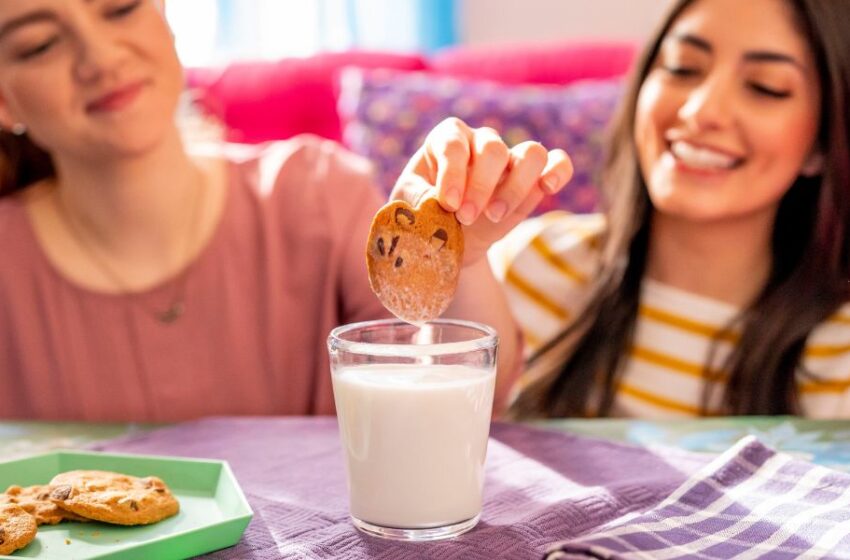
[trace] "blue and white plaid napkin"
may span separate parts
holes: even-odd
[[[645,512],[626,515],[582,537],[554,545],[546,555],[546,560],[601,559],[781,559],[850,558],[850,475],[805,462],[767,448],[753,437],[748,436],[700,470],[658,505]]]

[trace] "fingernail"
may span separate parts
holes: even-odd
[[[504,201],[498,200],[493,202],[489,205],[485,211],[485,214],[490,221],[497,223],[506,215],[508,208],[507,204]]]
[[[461,202],[461,197],[460,190],[456,188],[449,188],[445,194],[445,201],[452,209],[456,209],[460,206]]]
[[[476,208],[474,204],[470,202],[465,202],[456,213],[456,216],[459,222],[464,225],[471,225],[475,219],[476,213]]]
[[[559,185],[559,181],[557,177],[553,175],[545,176],[541,181],[546,192],[551,193],[555,193]]]

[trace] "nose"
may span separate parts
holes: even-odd
[[[731,86],[731,80],[719,75],[715,76],[709,75],[690,91],[685,101],[677,113],[681,120],[699,130],[706,129],[720,129],[730,124],[734,119],[734,92]]]
[[[89,83],[98,81],[105,75],[112,73],[119,67],[123,57],[123,50],[119,38],[112,29],[99,25],[95,21],[79,30],[77,38],[77,55],[74,67],[75,77],[82,83]]]

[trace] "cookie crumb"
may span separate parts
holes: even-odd
[[[65,541],[64,541],[66,545],[70,545],[71,544],[71,540],[67,538],[66,537]]]

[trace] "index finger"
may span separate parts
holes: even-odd
[[[541,175],[540,183],[542,188],[549,194],[554,194],[563,188],[573,176],[574,170],[572,162],[567,153],[561,149],[554,149],[549,152],[546,165]]]
[[[450,118],[444,121],[433,130],[426,139],[425,146],[425,154],[436,173],[435,186],[437,190],[437,199],[446,210],[453,212],[458,210],[461,204],[467,180],[467,175],[471,153],[472,131],[461,119]]]

